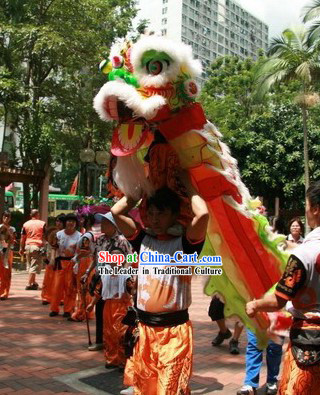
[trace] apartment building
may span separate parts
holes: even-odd
[[[192,46],[195,57],[200,59],[205,70],[216,57],[227,55],[234,55],[243,58],[251,57],[255,59],[259,49],[266,50],[268,45],[268,26],[243,8],[236,1],[226,0],[138,0],[137,5],[140,10],[137,19],[148,19],[150,23],[150,29],[171,39],[184,42]],[[204,70],[203,79],[207,75]]]

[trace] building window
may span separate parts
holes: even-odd
[[[167,22],[167,18],[162,18],[162,23],[161,21],[162,25],[165,25]]]
[[[169,3],[168,2],[168,0],[163,0],[163,4]]]
[[[219,24],[219,30],[218,28],[220,34],[221,32],[223,35],[224,31],[224,27],[220,25]]]
[[[167,13],[167,7],[166,7],[162,9],[162,13],[163,15]]]
[[[161,32],[162,36],[166,36],[167,32],[167,29],[162,29]]]

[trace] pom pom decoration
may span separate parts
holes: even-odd
[[[198,85],[197,85],[196,81],[192,79],[188,79],[188,80],[184,82],[184,88],[186,93],[190,98],[194,98],[198,95],[199,91]]]
[[[111,72],[112,70],[112,64],[106,60],[103,60],[99,65],[99,69],[102,73],[107,74]]]
[[[113,56],[112,60],[112,64],[113,68],[117,68],[115,69],[121,68],[123,64],[123,60],[122,56]]]

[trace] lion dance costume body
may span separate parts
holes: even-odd
[[[187,173],[192,186],[206,202],[210,213],[210,219],[203,254],[221,256],[223,264],[223,275],[211,277],[204,290],[209,296],[218,293],[225,297],[225,316],[238,315],[245,325],[255,331],[261,341],[265,341],[265,330],[269,324],[268,315],[260,314],[254,321],[245,314],[245,305],[247,301],[260,297],[279,280],[288,257],[276,247],[284,238],[274,236],[268,229],[267,219],[255,212],[252,198],[240,178],[236,160],[232,157],[228,148],[221,140],[221,135],[211,122],[206,120],[202,107],[195,100],[199,92],[195,79],[201,75],[201,63],[193,58],[191,49],[188,45],[174,43],[163,37],[143,36],[135,44],[121,43],[113,45],[110,55],[111,61],[102,63],[101,68],[108,76],[108,80],[94,99],[94,107],[103,120],[118,122],[113,134],[111,152],[118,158],[114,173],[115,182],[122,192],[138,200],[154,190],[166,185],[178,193],[183,201],[179,222],[185,225],[190,219],[189,203],[181,172]]]

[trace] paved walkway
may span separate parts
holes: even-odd
[[[121,378],[117,371],[105,371],[104,366],[104,359],[101,352],[87,352],[86,324],[82,323],[75,323],[67,321],[60,316],[50,318],[48,306],[41,306],[40,291],[25,291],[27,276],[25,272],[13,273],[12,290],[9,300],[0,301],[0,394],[47,394],[58,393],[117,394],[121,388]],[[217,334],[217,329],[209,319],[207,312],[210,299],[203,294],[203,277],[194,277],[193,288],[193,303],[191,309],[191,318],[193,322],[195,338],[194,365],[191,387],[193,394],[234,395],[243,382],[245,365],[244,359],[245,345],[245,334],[241,339],[241,355],[233,356],[228,353],[227,344],[217,348],[211,347],[211,340]],[[265,366],[261,376],[261,383],[265,383]],[[94,340],[94,323],[91,321],[91,332]],[[41,285],[43,275],[38,280]]]

